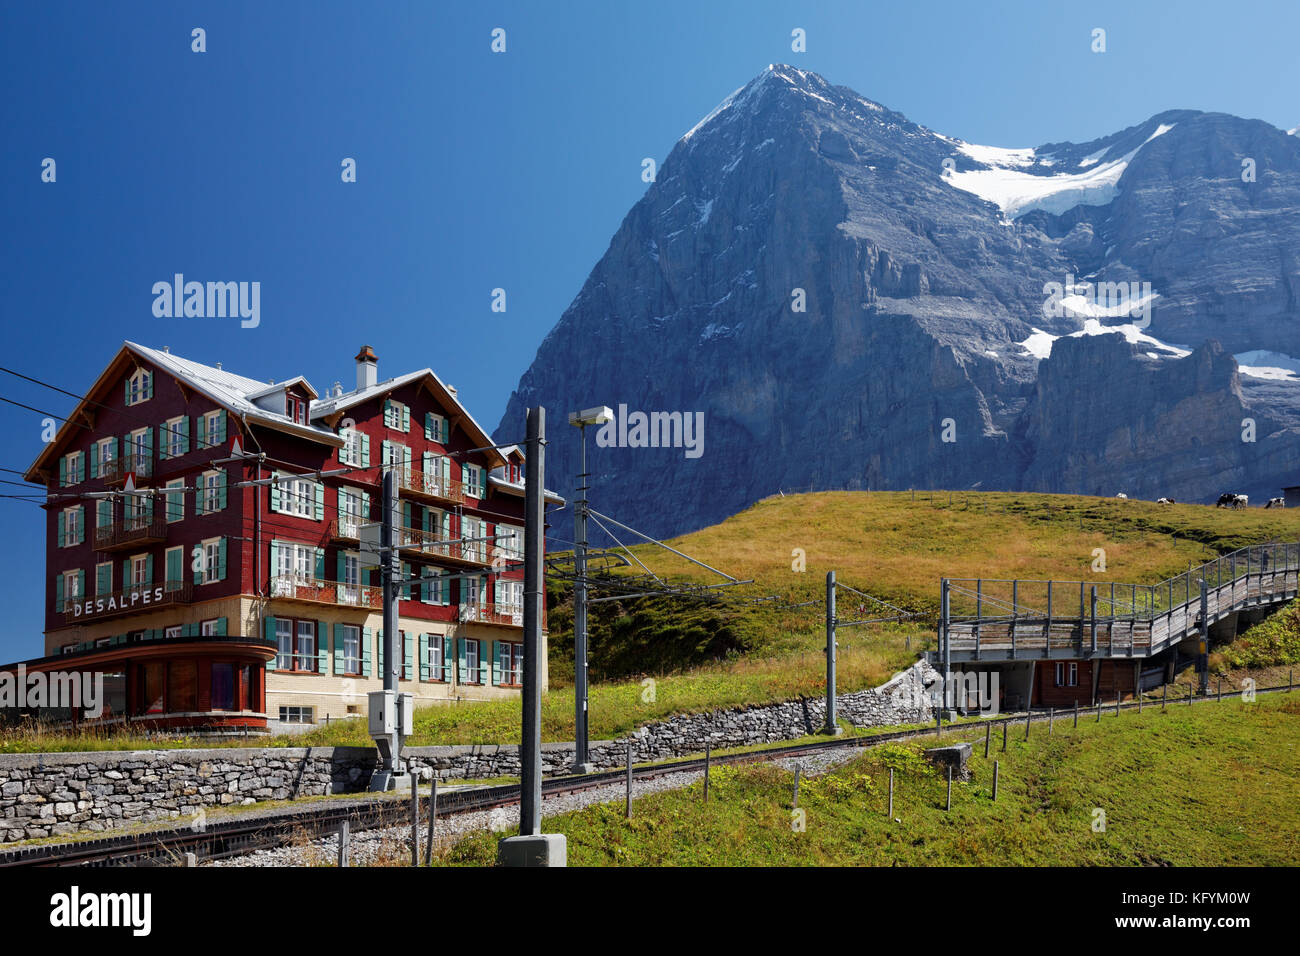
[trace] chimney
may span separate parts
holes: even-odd
[[[377,358],[370,345],[363,345],[355,360],[357,364],[356,381],[356,389],[360,391],[374,386],[377,382]]]

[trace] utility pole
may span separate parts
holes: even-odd
[[[373,775],[370,790],[381,792],[411,785],[411,778],[401,770],[400,755],[405,735],[409,734],[413,703],[411,694],[398,694],[398,680],[401,667],[398,606],[400,567],[395,531],[398,511],[396,476],[390,468],[382,472],[382,516],[378,539],[378,556],[381,575],[381,590],[383,601],[383,690],[368,694],[370,733],[376,741],[382,762],[381,769]]]
[[[498,847],[498,860],[502,865],[529,867],[566,866],[567,842],[564,834],[541,834],[541,700],[540,683],[542,646],[541,635],[543,578],[545,409],[540,406],[527,410],[527,427],[525,482],[526,510],[524,552],[524,600],[523,623],[524,665],[522,700],[521,784],[519,835],[501,840]]]
[[[594,768],[589,760],[588,745],[588,637],[587,554],[588,544],[587,505],[588,477],[585,438],[585,428],[589,425],[601,425],[613,419],[613,411],[607,407],[601,406],[569,414],[569,423],[580,429],[580,469],[575,490],[574,513],[574,553],[575,573],[574,596],[575,750],[573,770],[578,773],[590,773]]]
[[[824,733],[831,735],[839,735],[842,731],[837,722],[836,703],[836,578],[834,569],[827,572],[826,583],[826,722]]]

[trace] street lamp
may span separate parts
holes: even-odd
[[[614,414],[610,407],[601,406],[570,413],[569,424],[580,429],[580,465],[574,510],[575,536],[574,560],[575,570],[574,602],[575,738],[574,772],[589,773],[594,769],[588,758],[587,609],[586,559],[587,545],[587,473],[585,435],[585,427],[603,425],[613,420]]]

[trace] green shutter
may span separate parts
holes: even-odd
[[[64,609],[64,577],[62,573],[56,574],[55,592],[56,594],[56,611],[62,612]]]
[[[317,581],[321,581],[325,580],[325,549],[318,547],[313,550],[315,551],[314,575]]]
[[[361,438],[361,456],[362,454],[361,467],[370,467],[370,437],[364,433]]]
[[[59,457],[59,485],[62,487],[68,485],[67,466],[67,456],[66,455]]]
[[[385,644],[384,633],[382,629],[376,629],[376,657],[380,678],[385,676],[384,664],[385,658]]]
[[[227,539],[223,537],[219,539],[218,552],[218,572],[216,580],[220,581],[225,580],[227,571]]]
[[[324,674],[329,674],[330,638],[330,627],[326,621],[317,621],[317,673]]]
[[[392,463],[391,452],[391,443],[386,439],[382,440],[381,455],[381,464],[387,466]]]
[[[492,658],[493,662],[492,685],[500,685],[504,683],[504,671],[502,657],[502,652],[506,645],[501,642],[495,640],[491,642],[493,651]]]
[[[185,454],[190,450],[189,445],[189,416],[182,416],[179,426],[181,434],[180,453]]]
[[[403,404],[401,407],[401,413],[402,417],[401,430],[408,433],[410,429],[410,411],[409,407]]]
[[[426,411],[424,419],[424,431],[426,440],[433,440],[433,434],[432,430],[433,426],[433,418],[432,413]]]
[[[57,512],[57,543],[58,547],[64,547],[67,542],[66,519],[66,514],[62,511]]]
[[[154,430],[151,428],[146,428],[143,435],[144,441],[144,453],[146,460],[152,460]]]
[[[196,415],[197,427],[197,436],[196,449],[201,450],[209,447],[207,432],[208,419],[205,414]]]
[[[276,618],[268,615],[264,619],[264,639],[274,645],[277,645]]]
[[[324,488],[323,484],[318,482],[314,484],[314,518],[318,521],[323,520],[324,514]]]
[[[217,635],[223,636],[227,635],[227,617],[219,617],[216,622],[215,631]]]
[[[403,656],[403,665],[402,676],[406,679],[412,679],[415,675],[414,666],[415,668],[415,641],[411,639],[411,634],[403,633],[401,637]]]
[[[369,678],[371,674],[372,646],[372,630],[367,627],[362,627],[361,658],[362,677]]]
[[[278,540],[272,539],[270,546],[270,564],[269,577],[273,578],[279,574],[278,570],[280,566],[279,560],[279,552],[280,544]]]
[[[466,649],[465,638],[456,638],[457,664],[457,683],[466,683],[471,679],[467,672]]]
[[[270,507],[273,512],[278,512],[282,511],[282,495],[278,480],[280,476],[278,474],[272,476],[272,481],[270,485]]]
[[[90,459],[90,476],[93,478],[98,477],[99,471],[99,445],[97,441],[91,444],[89,453]]]
[[[218,497],[217,510],[222,510],[226,508],[227,504],[227,473],[223,470],[219,473],[218,480]]]
[[[183,557],[183,549],[177,548],[167,550],[165,557],[166,565],[166,582],[178,584],[183,581],[182,561]]]
[[[152,553],[146,554],[146,583],[152,585],[154,582],[154,557]]]
[[[428,663],[428,643],[429,637],[425,632],[418,634],[418,650],[419,680],[426,681],[430,679]]]
[[[343,625],[335,623],[332,628],[332,673],[337,676],[344,674],[343,648],[344,642]]]
[[[346,575],[345,571],[346,567],[346,555],[341,549],[336,556],[336,583],[341,584],[345,582]]]
[[[83,601],[86,595],[85,578],[85,569],[78,569],[77,571],[78,591],[79,599]]]
[[[96,566],[96,596],[107,594],[111,589],[111,563],[101,564]]]

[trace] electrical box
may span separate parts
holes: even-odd
[[[373,691],[368,694],[369,708],[369,732],[372,737],[385,736],[397,733],[409,737],[413,731],[414,696],[409,693],[398,693],[394,691]]]

